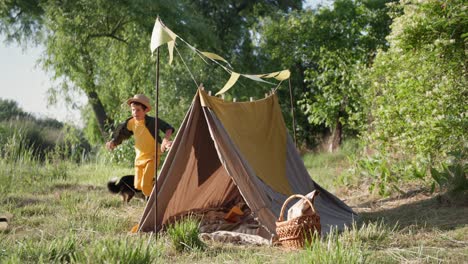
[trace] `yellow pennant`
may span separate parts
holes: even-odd
[[[280,81],[282,81],[290,78],[290,74],[291,74],[289,70],[282,70],[284,71],[280,71],[279,74],[274,77],[276,79]]]
[[[237,81],[240,75],[239,73],[233,72],[232,71],[230,79],[228,81],[221,90],[216,93],[216,95],[219,95],[224,93],[230,89]]]
[[[227,60],[226,60],[220,56],[214,53],[208,52],[199,52],[202,54],[206,57],[210,58],[210,59],[222,61],[228,64],[229,64]]]
[[[266,83],[273,84],[273,83],[266,81],[261,78],[260,79],[260,75],[252,75],[244,74],[241,76],[243,76],[250,79],[255,81],[262,82]]]
[[[175,41],[170,41],[166,44],[168,45],[169,57],[169,65],[171,65],[173,60],[173,52],[175,44]]]
[[[255,81],[273,84],[275,84],[264,80],[262,79],[274,78],[277,80],[282,81],[288,79],[290,76],[290,71],[288,70],[282,70],[284,71],[280,71],[266,74],[255,75],[247,74],[241,74],[234,72],[231,73],[231,77],[221,90],[216,93],[216,95],[219,95],[224,93],[230,89],[237,81],[240,76],[242,76],[250,79]]]
[[[274,78],[281,81],[288,79],[290,76],[290,71],[288,70],[284,70],[282,71],[265,74],[260,75],[256,75],[261,78]]]

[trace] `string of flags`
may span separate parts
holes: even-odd
[[[285,70],[263,74],[244,74],[236,72],[217,62],[219,61],[224,63],[231,67],[231,66],[227,60],[215,53],[204,51],[200,51],[188,43],[163,24],[159,17],[157,17],[152,33],[150,47],[152,55],[156,49],[165,44],[167,44],[169,53],[169,64],[172,64],[173,58],[173,51],[175,46],[175,42],[177,38],[184,42],[192,50],[218,64],[231,74],[229,79],[220,91],[215,94],[220,95],[228,91],[236,83],[240,76],[256,81],[269,83],[271,83],[263,79],[275,78],[274,79],[281,81],[287,80],[290,76],[290,70]]]

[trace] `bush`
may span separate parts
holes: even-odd
[[[0,157],[17,162],[19,159],[32,158],[43,161],[52,156],[58,157],[61,159],[68,159],[77,162],[81,161],[90,151],[90,146],[83,136],[80,130],[70,125],[64,125],[60,128],[53,127],[41,126],[39,122],[27,119],[29,120],[13,120],[0,122]]]
[[[392,25],[392,31],[388,38],[390,46],[387,52],[379,51],[369,75],[369,87],[366,100],[369,104],[368,112],[372,122],[369,127],[369,132],[365,137],[368,141],[368,145],[374,153],[362,167],[377,179],[377,185],[382,192],[388,192],[388,186],[398,182],[400,178],[407,176],[424,179],[428,178],[430,169],[434,167],[439,168],[448,162],[448,153],[465,149],[467,125],[466,113],[467,109],[466,46],[467,35],[463,30],[467,26],[465,1],[456,0],[445,3],[435,0],[421,1],[407,0],[393,4],[395,10]]]

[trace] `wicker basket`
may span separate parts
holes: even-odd
[[[306,197],[302,195],[296,194],[289,197],[284,203],[282,207],[278,221],[276,223],[276,232],[278,236],[278,240],[283,247],[290,249],[301,249],[304,247],[306,239],[311,242],[315,232],[319,236],[321,232],[320,218],[313,204],[314,199],[318,192],[314,191],[312,197],[312,202]],[[300,198],[305,200],[310,204],[313,214],[300,216],[283,222],[283,216],[285,209],[287,205],[291,200],[296,198]]]

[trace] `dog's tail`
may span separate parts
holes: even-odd
[[[116,183],[120,180],[117,178],[112,178],[112,179],[108,181],[107,185],[108,189],[111,193],[119,193],[120,189],[120,184]]]

